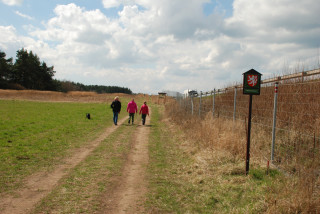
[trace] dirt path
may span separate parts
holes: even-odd
[[[65,160],[64,164],[57,167],[54,171],[49,173],[45,172],[37,173],[33,175],[26,179],[25,184],[23,189],[19,189],[13,194],[9,196],[1,196],[0,205],[0,214],[15,214],[26,213],[30,211],[34,206],[38,202],[44,197],[51,192],[54,187],[58,184],[59,180],[69,173],[68,172],[86,158],[104,139],[117,129],[118,126],[113,126],[107,128],[103,134],[93,141],[89,143],[87,147],[80,148],[73,152],[72,156]],[[119,121],[119,125],[123,123],[128,118],[124,118]]]
[[[148,162],[149,153],[148,149],[148,145],[150,129],[150,119],[148,116],[145,126],[139,124],[133,138],[133,144],[122,173],[122,176],[118,178],[114,178],[115,182],[111,191],[106,194],[104,202],[106,206],[103,213],[113,214],[130,213],[130,214],[137,213],[143,213],[143,206],[145,199],[145,195],[147,192],[146,177],[146,169]]]

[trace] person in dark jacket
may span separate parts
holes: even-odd
[[[121,108],[121,101],[120,103],[119,98],[117,95],[114,99],[114,100],[111,105],[111,107],[113,110],[113,121],[116,126],[117,124],[118,118],[118,114],[120,114]]]

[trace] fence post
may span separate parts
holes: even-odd
[[[215,99],[216,89],[214,89],[213,94],[213,116],[214,118],[215,106]]]
[[[211,95],[213,99],[213,91],[210,91],[210,97]],[[214,117],[214,112],[212,114]]]
[[[184,107],[187,112],[188,112],[188,107],[189,103],[188,105],[189,100],[187,96],[184,103]]]
[[[273,118],[272,136],[271,155],[271,161],[275,160],[274,159],[274,151],[275,143],[276,121],[277,106],[278,90],[278,82],[275,83],[274,99],[274,103]]]
[[[201,115],[201,110],[202,96],[202,91],[200,91],[200,95],[199,108],[199,118]]]
[[[237,120],[236,119],[236,105],[237,91],[237,87],[235,87],[234,98],[234,108],[233,117],[233,121]]]
[[[193,96],[191,96],[191,106],[192,116],[194,113],[194,109]]]

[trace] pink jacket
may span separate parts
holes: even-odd
[[[134,101],[130,101],[128,104],[127,108],[127,112],[132,113],[137,113],[138,111],[136,103]]]
[[[149,116],[149,110],[147,105],[143,104],[140,109],[139,115],[140,114],[142,113],[143,114],[148,114]]]

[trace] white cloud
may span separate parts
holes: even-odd
[[[46,43],[40,41],[36,41],[33,39],[29,37],[21,36],[17,35],[17,32],[14,26],[0,26],[0,49],[6,53],[8,57],[15,57],[16,53],[16,51],[22,48],[29,48],[29,50],[36,50],[32,47],[40,46]],[[39,49],[35,49],[37,50],[39,50]]]
[[[101,10],[87,10],[74,4],[56,6],[54,17],[44,22],[45,29],[38,29],[30,28],[30,34],[33,38],[18,37],[14,27],[0,27],[0,48],[16,45],[30,48],[48,63],[55,66],[57,78],[83,82],[87,84],[117,85],[131,88],[135,92],[155,93],[163,89],[184,91],[187,87],[205,91],[224,86],[229,82],[240,81],[243,73],[248,69],[254,68],[263,73],[271,73],[281,70],[286,60],[292,67],[298,60],[313,64],[319,45],[320,28],[318,11],[320,6],[316,4],[316,0],[292,1],[234,0],[234,13],[230,18],[224,19],[222,15],[214,13],[206,17],[202,11],[202,5],[209,0],[164,0],[160,1],[138,0],[123,0],[117,1],[103,0],[104,8],[121,7],[118,18],[109,19]]]
[[[102,1],[105,8],[110,8],[117,7],[121,5],[121,2],[118,0],[104,0]]]
[[[10,6],[18,6],[22,5],[22,4],[24,0],[0,0],[5,4],[6,4]]]
[[[34,20],[34,18],[28,15],[22,13],[18,11],[15,11],[16,14],[20,16],[29,20]]]
[[[10,50],[10,47],[15,46],[16,46],[17,42],[16,29],[12,26],[0,26],[0,49],[1,47],[2,51],[6,51]]]
[[[234,0],[234,16],[226,20],[226,27],[231,36],[253,38],[258,41],[277,42],[299,42],[299,39],[296,34],[298,33],[300,38],[304,40],[304,37],[310,35],[310,31],[319,30],[319,17],[320,4],[315,0],[294,1],[286,0],[282,1],[272,0],[267,1],[261,0],[252,1],[248,0]],[[317,46],[317,38],[314,37],[310,43]]]

